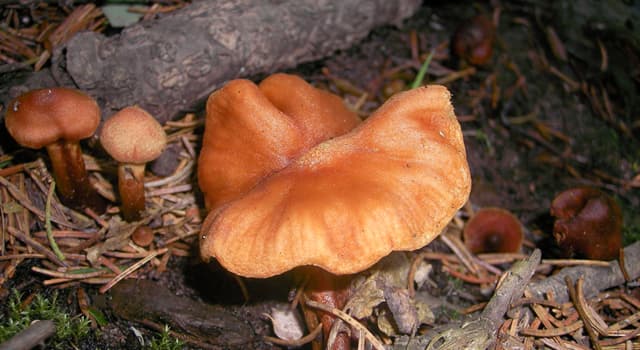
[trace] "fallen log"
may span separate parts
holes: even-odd
[[[339,49],[345,49],[364,37],[375,27],[387,24],[398,24],[405,18],[413,14],[421,4],[421,0],[328,0],[324,1],[306,0],[220,0],[216,1],[196,1],[157,20],[145,21],[124,29],[120,34],[110,37],[94,32],[79,33],[64,46],[54,52],[51,69],[1,82],[0,97],[5,108],[10,99],[27,90],[55,85],[74,86],[97,98],[106,117],[127,106],[137,104],[163,122],[191,109],[227,80],[290,68],[300,63],[322,58]]]

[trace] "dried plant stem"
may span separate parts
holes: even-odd
[[[364,326],[355,319],[346,313],[341,310],[335,308],[329,307],[321,303],[310,300],[305,300],[305,304],[309,306],[332,314],[338,317],[351,326],[355,329],[363,333],[365,337],[375,349],[380,350],[385,350],[384,345]]]
[[[157,256],[165,253],[169,250],[167,248],[163,248],[158,250],[150,252],[146,257],[135,263],[118,275],[99,289],[99,292],[103,294],[111,288],[120,281],[148,262]]]
[[[68,279],[71,280],[84,279],[98,277],[110,272],[109,270],[105,269],[100,270],[91,272],[84,273],[62,272],[50,270],[35,266],[32,267],[32,271],[40,273],[51,277]]]
[[[577,321],[567,326],[562,327],[547,329],[534,329],[530,328],[526,329],[521,329],[520,334],[528,336],[543,337],[554,337],[563,335],[571,333],[583,327],[583,321]]]
[[[8,232],[19,240],[31,247],[38,252],[46,256],[50,260],[57,265],[62,266],[67,266],[67,264],[59,259],[56,255],[44,246],[39,243],[18,230],[11,226],[7,227]]]
[[[576,266],[580,265],[587,266],[596,266],[609,267],[610,263],[607,261],[594,260],[580,259],[543,259],[540,264],[547,264],[557,266]]]
[[[51,221],[51,203],[52,199],[55,189],[55,183],[53,180],[48,191],[47,198],[45,206],[45,227],[47,238],[52,249],[55,254],[61,261],[65,261],[65,257],[57,244],[53,235]]]
[[[24,207],[39,217],[39,218],[44,219],[45,213],[33,205],[29,199],[23,194],[20,191],[16,186],[8,181],[4,177],[0,176],[0,184],[4,185],[8,190],[11,195]],[[52,216],[51,221],[69,228],[78,229],[79,227],[68,223],[61,219]]]
[[[574,286],[572,281],[570,277],[566,275],[565,280],[570,298],[573,302],[576,309],[580,315],[584,322],[584,327],[591,341],[593,347],[597,350],[601,350],[602,348],[599,342],[597,333],[591,325],[589,321],[589,315],[582,302],[581,301],[579,292],[582,292],[582,290],[577,290]],[[577,281],[581,286],[581,278]]]

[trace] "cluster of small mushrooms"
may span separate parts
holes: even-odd
[[[91,137],[98,127],[101,117],[99,106],[93,98],[77,90],[63,87],[36,89],[23,94],[11,102],[5,116],[6,129],[20,145],[34,149],[45,147],[48,153],[59,198],[64,204],[80,210],[91,209],[98,213],[102,213],[106,207],[106,202],[98,194],[90,183],[80,145],[81,140]],[[118,163],[118,184],[123,216],[127,221],[139,220],[145,207],[143,179],[145,164],[159,156],[166,145],[166,135],[161,125],[149,113],[138,107],[134,106],[123,109],[104,122],[99,139],[103,147]]]

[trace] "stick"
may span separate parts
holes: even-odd
[[[309,306],[313,307],[334,315],[338,317],[359,331],[364,333],[366,338],[376,350],[385,350],[384,345],[365,327],[359,322],[346,313],[341,310],[327,306],[327,305],[310,300],[305,300],[305,304]]]
[[[28,327],[5,342],[0,345],[0,350],[28,350],[36,347],[55,333],[56,329],[54,322],[50,320],[36,320]]]
[[[7,228],[8,232],[19,240],[28,245],[38,252],[46,256],[46,257],[57,265],[62,266],[67,266],[67,264],[59,259],[54,253],[38,242],[27,236],[13,227],[9,226]]]
[[[136,104],[148,111],[162,123],[197,105],[214,89],[230,79],[290,68],[298,64],[322,58],[340,49],[345,49],[362,39],[375,27],[400,22],[418,9],[422,2],[418,0],[333,0],[320,2],[313,0],[253,1],[196,1],[157,20],[149,20],[129,27],[119,35],[109,36],[87,31],[75,35],[67,44],[65,52],[55,52],[52,67],[6,87],[0,91],[25,91],[57,84],[74,85],[93,96],[101,96],[101,110],[108,115],[127,106]],[[0,94],[0,103],[7,105],[11,94]]]

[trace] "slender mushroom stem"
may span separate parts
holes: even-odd
[[[75,208],[80,208],[89,207],[99,212],[103,212],[106,206],[91,185],[89,179],[85,166],[79,142],[75,141],[59,140],[46,146],[47,151],[49,155],[53,171],[53,175],[56,182],[61,201],[65,204]]]
[[[118,184],[122,205],[122,212],[123,216],[126,221],[135,221],[141,219],[141,214],[145,209],[144,178],[145,164],[120,163],[118,167]]]
[[[336,309],[342,309],[348,299],[350,276],[338,276],[316,267],[303,267],[298,270],[297,273],[308,278],[304,291],[305,297],[309,299]],[[305,319],[310,327],[318,321],[322,324],[323,338],[326,345],[335,317],[333,314],[318,310],[308,309],[303,309],[305,313]],[[350,349],[350,336],[343,332],[339,332],[330,350],[346,350]]]

